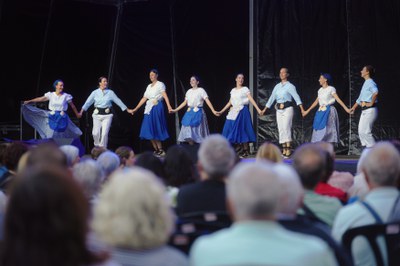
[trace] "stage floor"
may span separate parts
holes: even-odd
[[[338,171],[349,172],[355,175],[357,171],[357,165],[359,157],[360,156],[352,155],[348,155],[350,156],[344,155],[338,155],[336,156],[335,165],[335,170]],[[255,155],[244,159],[241,159],[241,161],[248,162],[254,162],[255,160]],[[292,163],[292,159],[284,159],[284,163],[290,164]]]

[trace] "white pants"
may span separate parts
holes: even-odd
[[[111,126],[113,115],[114,114],[104,115],[94,114],[92,115],[93,121],[93,128],[92,133],[94,141],[94,145],[102,147],[107,148],[108,140],[108,134]]]
[[[366,146],[367,148],[372,147],[375,143],[375,141],[372,134],[372,128],[374,123],[377,118],[377,114],[378,114],[377,108],[373,107],[375,108],[370,108],[362,111],[361,114],[360,121],[359,119],[358,132],[359,136],[362,146]]]
[[[282,110],[277,110],[276,112],[277,124],[279,135],[279,142],[280,144],[292,141],[291,132],[292,125],[292,121],[294,113],[293,107],[289,107]]]

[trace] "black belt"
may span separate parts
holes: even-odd
[[[291,101],[287,101],[283,103],[276,103],[275,108],[276,106],[276,109],[282,110],[287,108],[293,106],[293,102]],[[281,105],[283,105],[282,107],[281,109]]]
[[[102,115],[108,115],[112,114],[112,108],[110,107],[105,108],[95,107],[95,110],[98,110],[97,114]]]
[[[367,109],[376,107],[378,105],[375,103],[371,106],[362,106],[361,109],[363,110],[367,110]]]

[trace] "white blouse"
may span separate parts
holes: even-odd
[[[144,94],[144,97],[148,99],[146,102],[145,110],[144,112],[145,114],[149,114],[153,106],[158,104],[160,100],[162,100],[163,99],[162,92],[166,92],[166,88],[163,82],[157,81],[154,85],[150,84],[148,85]]]
[[[244,105],[248,105],[249,103],[248,95],[250,94],[250,90],[246,87],[243,87],[239,89],[233,88],[230,93],[231,96],[230,99],[232,106],[229,112],[228,111],[227,119],[232,120],[236,120],[238,113],[243,109]]]
[[[187,105],[192,108],[201,107],[203,107],[204,101],[204,100],[208,98],[208,96],[205,90],[204,89],[199,87],[199,88],[194,89],[192,88],[187,91],[185,97],[186,102],[187,100]]]
[[[334,87],[330,86],[329,86],[325,88],[321,87],[318,91],[318,96],[319,104],[320,106],[324,106],[331,105],[335,103],[335,99],[332,95],[336,93],[336,89]]]
[[[49,100],[49,105],[48,107],[50,111],[63,111],[65,112],[68,108],[68,103],[72,101],[73,97],[69,94],[63,92],[62,94],[58,95],[54,92],[48,92],[43,95]]]

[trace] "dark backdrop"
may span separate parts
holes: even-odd
[[[80,108],[89,94],[97,85],[97,78],[102,75],[109,76],[111,87],[128,106],[133,108],[141,98],[149,81],[148,73],[151,68],[159,68],[160,80],[166,84],[171,103],[176,105],[183,101],[184,93],[189,87],[189,79],[192,74],[199,75],[216,109],[221,109],[229,99],[229,91],[234,85],[235,74],[242,72],[248,77],[248,58],[249,12],[248,1],[210,0],[158,0],[136,1],[98,0],[83,1],[61,0],[1,0],[0,5],[0,55],[2,67],[0,74],[3,99],[0,108],[0,124],[19,124],[20,101],[39,96],[50,90],[53,80],[60,78],[65,81],[65,90],[73,95],[75,104]],[[339,95],[349,106],[355,101],[362,84],[359,72],[364,64],[374,64],[377,69],[376,80],[380,89],[379,106],[379,117],[374,132],[378,139],[399,138],[399,121],[395,107],[399,94],[396,79],[399,73],[399,24],[400,4],[395,0],[286,0],[256,0],[256,51],[257,87],[254,92],[260,106],[264,104],[277,80],[279,68],[286,65],[291,71],[291,80],[296,86],[305,106],[309,106],[316,97],[318,88],[318,77],[320,72],[331,72]],[[148,144],[138,139],[143,110],[133,116],[123,113],[117,107],[110,136],[110,149],[123,144],[132,146],[139,151],[149,148]],[[359,112],[351,120],[339,106],[341,133],[340,152],[358,153],[359,143],[356,135]],[[258,119],[258,141],[277,141],[275,116],[271,113]],[[313,113],[303,120],[297,110],[294,122],[294,136],[297,145],[310,139]],[[88,149],[92,146],[90,114],[78,121],[85,134],[82,138]],[[221,132],[225,117],[215,118],[206,107],[211,132]],[[169,115],[168,120],[171,137],[167,145],[175,143],[176,115]]]

